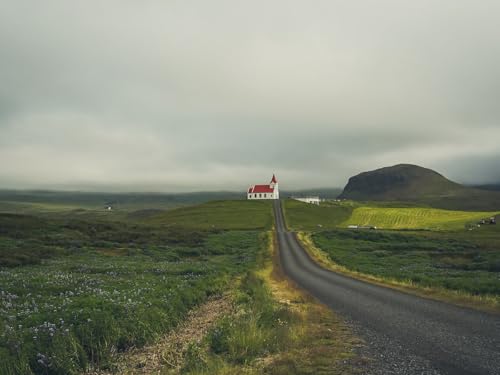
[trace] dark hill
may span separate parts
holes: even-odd
[[[359,174],[350,178],[348,183],[339,197],[343,199],[381,201],[400,201],[421,203],[440,208],[470,210],[500,210],[500,193],[467,187],[449,180],[442,175],[430,169],[408,164],[400,164],[391,167],[387,167]]]

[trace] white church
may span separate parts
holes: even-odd
[[[249,187],[247,194],[247,199],[279,199],[279,192],[278,183],[276,178],[274,174],[273,174],[272,178],[269,184],[263,185],[254,185]]]

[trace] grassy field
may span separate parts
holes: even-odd
[[[132,211],[146,208],[167,209],[183,206],[203,203],[208,201],[226,199],[240,199],[245,197],[245,195],[237,192],[201,192],[169,194],[167,193],[140,193],[86,192],[54,191],[42,191],[0,190],[0,204],[3,202],[15,202],[26,205],[36,204],[52,206],[61,206],[76,207],[90,209],[101,209],[108,206],[112,206],[119,210]]]
[[[480,220],[494,216],[498,213],[496,212],[483,212],[453,211],[430,208],[407,207],[403,208],[371,207],[358,207],[353,210],[351,217],[341,223],[341,226],[354,225],[371,226],[375,226],[386,229],[421,229],[448,230],[463,229],[467,224],[476,223]]]
[[[14,203],[6,213],[0,213],[0,374],[78,374],[96,368],[113,373],[134,370],[126,366],[129,349],[139,350],[146,345],[154,345],[184,322],[189,312],[217,296],[230,293],[234,306],[230,315],[222,316],[201,342],[191,342],[182,356],[180,372],[189,374],[234,373],[260,374],[307,373],[349,373],[353,337],[331,312],[302,297],[281,281],[278,295],[272,290],[278,283],[271,275],[269,236],[262,232],[272,226],[271,202],[217,201],[153,214],[139,211],[109,220],[96,210],[84,209],[84,215],[68,204],[46,203]],[[13,213],[18,204],[27,204],[25,214]],[[170,368],[166,361],[162,368]]]
[[[234,201],[214,201],[199,205],[171,210],[148,218],[144,220],[145,223],[150,224],[166,226],[181,226],[189,228],[204,229],[267,229],[271,228],[273,222],[272,209],[272,205],[270,201],[256,201],[236,200]]]
[[[478,235],[473,236],[466,233],[457,237],[453,232],[400,232],[333,230],[312,234],[314,244],[325,252],[335,263],[354,271],[387,279],[393,279],[425,287],[433,287],[465,292],[475,295],[500,295],[500,250],[493,244],[482,241]],[[500,231],[493,225],[486,235],[497,237],[497,242],[500,237]]]
[[[497,212],[475,212],[451,211],[425,207],[416,207],[412,204],[401,207],[393,202],[326,202],[319,207],[290,200],[284,202],[286,220],[290,229],[312,234],[313,246],[324,252],[332,263],[342,267],[345,271],[376,278],[382,282],[410,285],[414,288],[433,288],[439,290],[482,296],[493,296],[491,301],[498,301],[500,297],[500,225],[483,225],[469,230],[469,224],[476,224],[480,220],[495,216]],[[360,230],[346,230],[347,225],[375,226],[380,229],[376,231]],[[446,292],[440,294],[445,297]],[[496,306],[498,302],[491,302]]]
[[[156,207],[145,206],[140,210],[123,211],[110,220],[107,212],[62,202],[9,202],[0,204],[0,374],[78,374],[83,370],[96,367],[117,373],[117,358],[127,358],[128,349],[153,344],[178,327],[190,311],[216,296],[230,293],[234,308],[226,317],[222,316],[203,339],[190,344],[182,357],[181,372],[191,374],[225,373],[229,374],[350,373],[352,369],[347,359],[352,358],[353,338],[329,310],[322,308],[288,285],[285,279],[276,276],[276,267],[269,262],[272,253],[268,235],[262,232],[270,229],[273,223],[271,202],[238,200],[212,202],[158,212]],[[417,285],[447,288],[482,295],[499,295],[498,278],[500,271],[500,226],[484,226],[472,231],[351,231],[339,229],[359,206],[351,202],[329,202],[319,207],[287,199],[284,204],[288,225],[294,229],[313,232],[313,240],[332,260],[350,269],[384,278],[406,280]],[[378,206],[379,211],[395,208]],[[18,213],[19,204],[26,208]]]
[[[350,217],[353,209],[352,203],[341,203],[329,202],[323,203],[319,206],[306,203],[291,199],[283,200],[283,207],[288,227],[292,230],[307,230],[311,231],[331,228],[335,228]]]
[[[208,296],[225,290],[234,276],[251,268],[262,245],[257,231],[196,231],[176,227],[171,231],[124,223],[72,222],[8,214],[1,214],[0,219],[0,314],[0,374],[73,374],[91,366],[106,367],[113,352],[148,343],[178,324],[192,307],[204,301]]]
[[[438,209],[427,207],[418,207],[411,203],[403,205],[399,202],[358,202],[348,201],[336,202],[330,201],[322,202],[320,206],[313,205],[289,199],[284,201],[283,205],[287,223],[290,229],[301,231],[319,231],[327,229],[344,228],[349,225],[374,226],[384,229],[417,229],[440,230],[463,230],[468,224],[475,224],[480,220],[495,216],[500,213],[493,211],[478,212],[470,211],[455,211]]]
[[[246,273],[234,290],[234,299],[235,307],[232,313],[220,319],[215,326],[211,328],[205,339],[190,346],[181,372],[192,375],[213,374],[244,374],[248,375],[267,374],[273,375],[296,374],[326,374],[337,375],[359,374],[363,371],[355,365],[356,357],[353,349],[361,343],[330,309],[320,304],[291,285],[280,272],[275,249],[272,241],[273,237],[270,233],[268,250],[259,257],[257,270]]]

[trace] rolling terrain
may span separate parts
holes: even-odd
[[[318,304],[289,285],[288,281],[276,273],[272,235],[270,231],[273,221],[271,202],[216,201],[158,212],[154,207],[143,206],[140,210],[122,210],[126,214],[108,217],[114,213],[79,202],[54,202],[15,202],[13,206],[26,205],[26,211],[0,210],[0,373],[5,375],[32,374],[54,375],[67,374],[214,374],[292,374],[298,369],[306,373],[351,373],[354,337],[332,311]]]
[[[156,225],[178,225],[190,228],[217,229],[270,229],[272,225],[272,207],[270,201],[256,201],[238,200],[232,201],[228,200],[226,201],[214,201],[198,205],[170,210],[146,218],[143,222]]]
[[[384,331],[388,325],[369,314],[349,315],[352,307],[345,294],[358,296],[350,281],[335,278],[335,300],[345,301],[341,307],[311,292],[349,319],[360,319],[358,325],[347,326],[325,307],[321,308],[302,292],[295,289],[281,276],[273,248],[272,230],[277,208],[269,201],[220,200],[160,209],[160,202],[133,204],[109,211],[94,203],[54,201],[3,201],[0,205],[0,297],[3,308],[0,313],[0,372],[7,374],[78,374],[82,371],[97,370],[96,374],[135,373],[133,368],[170,373],[203,374],[209,373],[290,374],[302,371],[306,373],[376,373],[360,357],[354,346],[363,347],[368,358],[379,358],[381,353],[392,363],[402,367],[407,360],[418,367],[407,369],[410,374],[426,369],[480,371],[491,367],[490,347],[478,338],[474,338],[476,347],[455,369],[448,364],[455,354],[440,362],[420,347],[414,350],[406,347],[413,342],[444,343],[439,337],[422,337],[398,320],[398,329],[412,331],[413,338],[406,340]],[[453,294],[470,302],[481,301],[489,308],[497,309],[500,293],[498,289],[500,226],[488,225],[468,231],[465,225],[491,215],[491,212],[452,211],[419,206],[415,203],[334,201],[323,202],[319,207],[292,200],[283,200],[283,213],[289,228],[300,232],[300,238],[308,238],[328,263],[360,275],[366,275],[380,283],[391,280],[418,292],[439,290],[444,299]],[[218,312],[199,331],[197,342],[182,341],[177,352],[162,346],[199,310],[213,309]],[[378,306],[391,316],[403,314],[390,306],[388,293],[363,287],[359,298],[355,297],[358,307]],[[355,220],[359,224],[377,225],[391,230],[346,230],[346,226]],[[174,364],[173,368],[159,357],[151,363],[145,359],[150,346]],[[352,329],[365,338],[371,345],[356,344]],[[407,318],[419,322],[427,312],[420,310]],[[297,247],[292,245],[293,259],[303,259]],[[302,273],[313,269],[306,262],[298,266]],[[476,365],[481,349],[484,353],[485,364]],[[457,329],[440,321],[439,330]],[[462,345],[458,340],[453,352],[462,353]],[[296,239],[291,233],[286,233],[289,244]],[[387,300],[383,308],[377,299],[381,296]],[[278,222],[278,240],[282,234]],[[383,351],[397,345],[397,350]],[[426,301],[417,305],[430,306]]]

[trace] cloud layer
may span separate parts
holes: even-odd
[[[303,1],[88,1],[84,2],[11,0],[0,3],[0,187],[177,191],[183,189],[240,189],[249,184],[267,180],[274,171],[288,189],[315,186],[343,186],[349,176],[373,168],[404,162],[435,168],[461,183],[500,182],[500,105],[500,35],[497,28],[500,3],[495,0],[401,1],[397,0]]]

